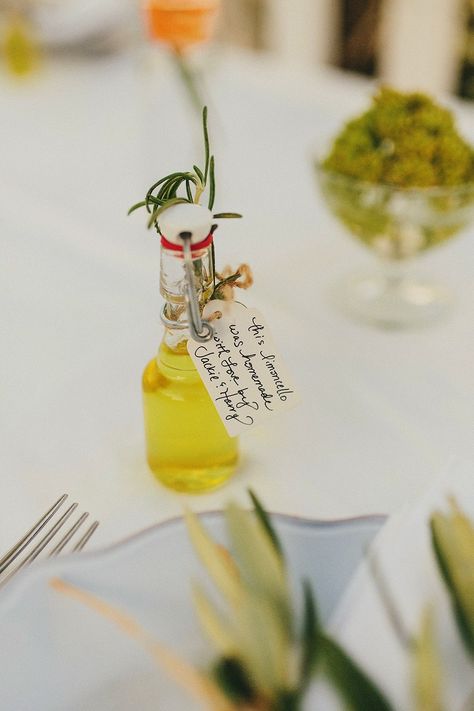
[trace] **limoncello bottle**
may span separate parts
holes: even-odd
[[[162,483],[175,490],[186,492],[200,492],[212,489],[224,483],[234,472],[238,457],[238,440],[229,436],[205,387],[187,351],[187,344],[191,331],[198,340],[211,340],[212,329],[199,316],[201,309],[211,296],[214,287],[213,232],[213,215],[208,209],[196,204],[185,203],[170,206],[160,217],[161,246],[160,290],[165,302],[161,315],[164,328],[164,334],[156,357],[149,362],[143,374],[143,394],[147,458],[151,470]],[[197,334],[190,303],[194,297],[201,332]]]

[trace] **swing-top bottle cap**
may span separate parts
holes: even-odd
[[[204,248],[212,242],[212,227],[214,218],[212,213],[207,207],[192,203],[178,203],[167,208],[159,217],[159,226],[162,237],[162,245],[168,249],[183,250],[183,234],[190,235],[190,243],[195,248],[197,247]]]

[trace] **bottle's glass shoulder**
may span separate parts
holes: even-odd
[[[144,392],[154,392],[161,388],[169,387],[170,385],[186,387],[193,386],[204,387],[201,379],[187,351],[187,341],[184,340],[171,348],[164,340],[161,344],[157,356],[150,360],[143,373],[142,383]]]

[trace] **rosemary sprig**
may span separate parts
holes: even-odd
[[[204,152],[204,168],[194,165],[192,171],[179,171],[166,175],[155,182],[148,190],[144,199],[134,204],[128,211],[129,215],[141,208],[145,208],[149,214],[148,228],[155,227],[156,231],[161,235],[158,218],[167,208],[173,205],[185,202],[199,205],[204,191],[208,190],[208,206],[211,211],[214,205],[216,192],[215,165],[215,159],[210,149],[208,126],[208,109],[204,107],[202,113],[202,121]],[[233,212],[220,212],[214,215],[215,219],[241,218],[241,214]]]

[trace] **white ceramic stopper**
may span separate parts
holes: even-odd
[[[200,205],[189,203],[181,203],[172,206],[165,210],[160,216],[158,221],[161,234],[171,243],[182,246],[184,240],[179,236],[183,232],[187,232],[191,233],[191,244],[196,244],[205,240],[211,231],[212,225],[214,221],[212,212],[207,208]]]

